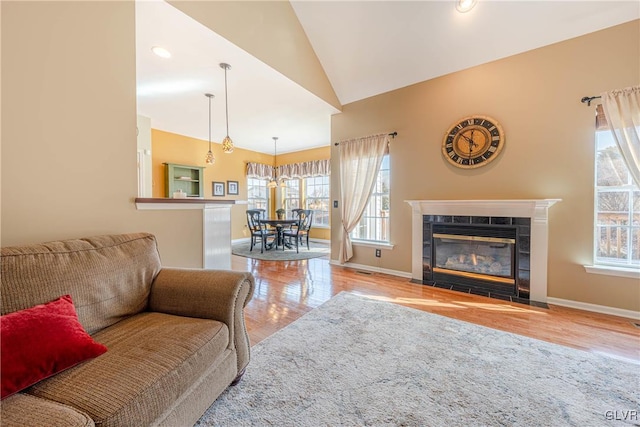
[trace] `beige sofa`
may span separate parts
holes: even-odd
[[[1,251],[1,314],[6,314],[51,301],[65,294],[71,295],[81,324],[94,340],[109,348],[106,353],[57,374],[1,401],[1,426],[143,426],[150,425],[183,426],[193,425],[221,392],[242,375],[249,361],[250,346],[244,322],[243,309],[253,295],[254,279],[250,273],[162,268],[154,236],[146,233],[114,235],[5,248]]]

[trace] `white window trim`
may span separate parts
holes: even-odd
[[[640,270],[633,268],[616,267],[612,266],[604,265],[584,265],[586,273],[603,275],[629,278],[640,279]]]

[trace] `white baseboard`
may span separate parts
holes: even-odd
[[[234,239],[231,241],[232,245],[245,242],[250,242],[250,238],[249,237],[245,237],[247,238]]]
[[[387,274],[410,279],[412,278],[411,272],[406,272],[367,265],[358,264],[352,263],[346,263],[342,264],[336,260],[330,260],[329,264],[333,265],[345,267],[360,270],[380,273]]]
[[[631,310],[622,309],[582,302],[551,297],[547,297],[547,303],[560,306],[578,309],[605,314],[634,319],[636,320],[640,320],[640,312]]]
[[[312,238],[308,239],[313,242],[317,242],[318,243],[330,245],[331,243],[331,241],[326,239]]]

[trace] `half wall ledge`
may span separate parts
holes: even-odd
[[[183,199],[161,198],[135,198],[137,210],[202,210],[203,224],[203,269],[231,269],[231,207],[236,204],[236,200],[221,200],[190,198]]]

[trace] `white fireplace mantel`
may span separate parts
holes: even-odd
[[[540,302],[547,302],[547,271],[548,249],[548,209],[562,199],[525,199],[523,200],[409,200],[405,201],[412,207],[412,278],[422,282],[423,274],[422,252],[423,248],[423,215],[487,216],[514,217],[531,218],[531,253],[530,300]]]

